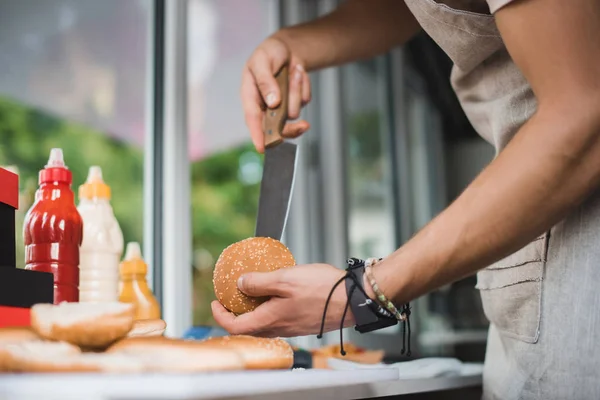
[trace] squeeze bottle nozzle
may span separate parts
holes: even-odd
[[[62,149],[58,148],[52,148],[50,154],[49,159],[47,165],[44,167],[49,168],[65,168],[63,153]]]
[[[103,177],[101,167],[97,166],[90,166],[86,182],[80,186],[79,191],[79,195],[80,199],[86,199],[90,200],[94,198],[110,199],[111,195],[111,191],[109,186],[103,181]]]
[[[126,248],[126,252],[124,258],[125,261],[130,261],[136,259],[142,259],[142,255],[140,246],[138,242],[129,242]]]
[[[96,182],[100,181],[101,182],[103,181],[102,172],[101,168],[98,166],[91,166],[88,173],[87,182]]]

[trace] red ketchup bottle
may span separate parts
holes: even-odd
[[[34,203],[27,213],[24,221],[25,269],[46,272],[52,272],[54,276],[54,304],[79,301],[79,250],[83,237],[83,221],[75,205],[74,194],[71,188],[72,174],[64,164],[62,149],[52,149],[48,163],[39,174],[39,187],[35,195]]]

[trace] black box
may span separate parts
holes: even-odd
[[[0,305],[14,307],[29,308],[35,304],[40,303],[53,303],[54,291],[54,278],[52,273],[26,270],[13,267],[2,267],[0,270]]]

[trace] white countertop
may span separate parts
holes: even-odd
[[[432,378],[424,379],[399,379],[398,370],[393,368],[375,369],[345,371],[313,370],[240,372],[185,375],[152,374],[138,375],[56,374],[0,375],[0,399],[65,400],[75,399],[98,400],[162,399],[183,400],[210,399],[296,399],[354,399],[414,393],[481,385],[481,375]]]

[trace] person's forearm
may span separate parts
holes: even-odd
[[[412,300],[437,288],[472,274],[519,249],[550,228],[600,186],[600,116],[598,112],[586,112],[581,109],[593,110],[596,99],[586,99],[580,104],[566,104],[560,108],[541,110],[525,125],[505,149],[458,198],[454,203],[401,248],[383,261],[374,270],[376,278],[385,293],[400,304]]]
[[[344,3],[331,13],[313,21],[281,29],[272,36],[287,44],[294,55],[303,61],[305,69],[314,70],[368,58],[384,53],[392,48],[403,44],[407,41],[419,30],[419,26],[403,1],[395,0],[350,0]]]

